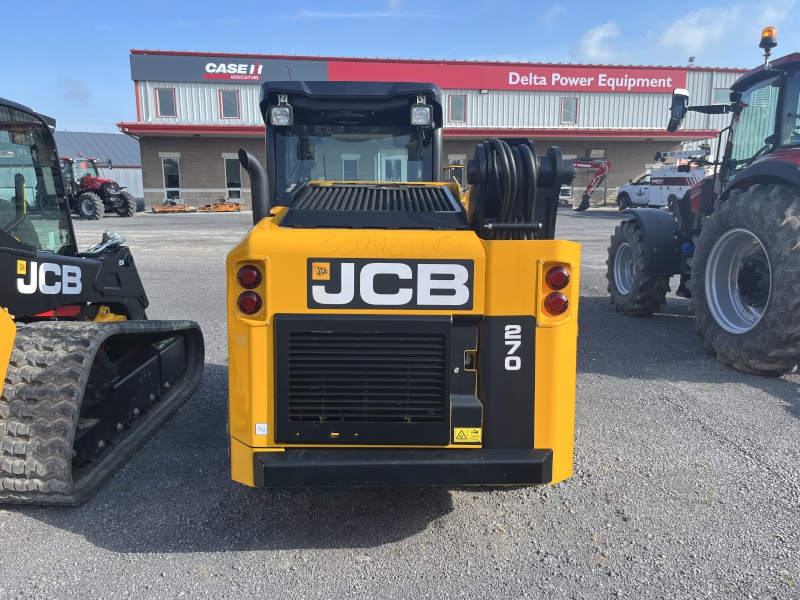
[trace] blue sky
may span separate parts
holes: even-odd
[[[759,35],[764,25],[778,26],[777,57],[800,49],[800,0],[701,2],[690,3],[625,1],[592,3],[551,0],[547,2],[477,1],[440,2],[416,0],[265,1],[153,1],[86,3],[39,1],[35,3],[2,1],[4,47],[13,49],[0,67],[0,95],[27,105],[56,118],[60,130],[116,132],[115,122],[135,120],[135,100],[128,59],[130,48],[283,54],[469,60],[565,62],[661,65],[684,65],[692,54],[698,65],[751,68],[760,64]]]

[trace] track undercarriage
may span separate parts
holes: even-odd
[[[18,327],[0,401],[0,503],[53,504],[76,505],[91,497],[160,426],[168,419],[196,388],[202,374],[204,351],[202,335],[197,324],[187,321],[145,321],[91,323],[72,321],[34,323]]]

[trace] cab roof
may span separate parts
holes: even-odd
[[[768,78],[771,74],[774,75],[776,71],[785,72],[800,69],[800,53],[793,53],[774,60],[770,61],[771,68],[768,72],[763,65],[749,71],[736,80],[730,88],[735,91],[741,91],[748,88],[752,85],[763,79]]]

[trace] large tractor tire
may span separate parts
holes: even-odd
[[[82,219],[89,220],[100,220],[104,215],[105,209],[103,201],[98,195],[92,192],[87,192],[80,195],[77,202],[79,214]]]
[[[620,212],[627,209],[632,207],[632,204],[629,195],[624,192],[619,194],[617,198],[618,209]]]
[[[133,217],[136,213],[136,201],[130,193],[126,191],[121,191],[119,195],[123,202],[121,206],[116,209],[117,214],[121,217]]]
[[[696,239],[690,284],[697,331],[704,339],[706,348],[723,363],[748,374],[777,375],[794,371],[800,358],[800,195],[796,189],[778,185],[756,185],[744,192],[735,190],[727,201],[718,203],[713,214],[706,221],[700,236]]]
[[[647,273],[645,251],[639,224],[633,219],[623,222],[615,228],[615,232],[611,237],[611,243],[608,249],[607,269],[608,291],[613,305],[618,312],[631,316],[651,316],[666,303],[666,294],[670,291],[669,276]]]

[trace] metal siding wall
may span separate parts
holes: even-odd
[[[254,85],[223,83],[197,83],[139,82],[140,98],[143,122],[190,124],[240,125],[263,125],[258,103],[260,86]],[[177,118],[157,117],[155,101],[155,88],[175,88],[177,104]],[[240,119],[224,119],[220,117],[219,90],[238,90],[240,99]]]
[[[442,92],[446,111],[448,110],[447,96],[453,94],[465,95],[467,99],[467,121],[463,123],[444,122],[447,129],[480,128],[610,129],[629,130],[664,129],[667,123],[670,100],[669,94],[639,93],[558,92],[552,91],[539,92],[491,90],[486,95],[477,90],[449,89]],[[224,83],[174,83],[141,81],[139,85],[140,100],[143,122],[197,124],[263,125],[258,105],[260,87],[255,85]],[[704,104],[712,102],[714,88],[728,87],[741,75],[734,73],[709,71],[688,71],[687,84],[692,103]],[[155,87],[176,89],[178,118],[160,118],[155,115]],[[235,89],[240,91],[241,115],[240,119],[221,119],[220,114],[218,89]],[[718,129],[727,125],[730,115],[704,115],[689,113],[684,125],[686,129]],[[578,97],[578,122],[574,124],[560,124],[560,102],[562,97]]]
[[[142,173],[141,168],[113,168],[112,170],[99,168],[98,171],[101,178],[108,178],[117,182],[121,187],[125,187],[135,198],[144,198],[143,188]]]
[[[443,90],[446,109],[448,95],[467,95],[467,123],[445,123],[446,129],[471,128],[507,128],[582,129],[621,129],[625,130],[665,128],[671,97],[666,94],[644,93],[543,92],[511,91],[490,90],[488,94],[482,94],[477,90]],[[578,119],[576,124],[560,124],[561,97],[574,97],[578,98]]]

